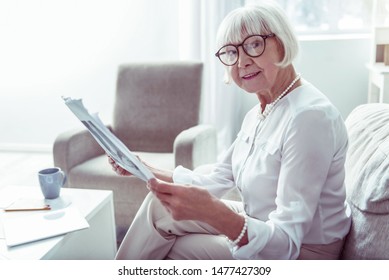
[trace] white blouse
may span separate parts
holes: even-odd
[[[351,221],[345,198],[345,188],[344,184],[345,172],[344,166],[348,142],[347,132],[341,115],[325,96],[311,84],[305,83],[280,100],[265,121],[258,118],[257,113],[260,107],[256,106],[247,113],[236,139],[223,158],[209,175],[202,175],[181,167],[174,169],[173,182],[204,186],[213,194],[220,197],[232,188],[236,187],[240,190],[245,211],[248,216],[248,245],[230,248],[235,259],[297,259],[302,244],[329,244],[342,238],[348,233]]]

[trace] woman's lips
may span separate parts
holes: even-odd
[[[243,77],[242,75],[242,79],[248,80],[253,78],[257,76],[261,71],[257,71],[259,72],[256,72],[244,75]]]

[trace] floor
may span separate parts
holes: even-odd
[[[53,161],[52,154],[48,152],[14,152],[0,151],[0,189],[6,186],[11,185],[38,186],[38,181],[37,172],[42,169],[53,166]]]

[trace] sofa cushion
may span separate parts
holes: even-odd
[[[389,228],[389,159],[388,155],[389,151],[389,104],[365,104],[358,107],[352,111],[346,121],[346,124],[349,135],[349,148],[346,163],[346,179],[347,199],[352,212],[352,224],[350,232],[346,240],[343,252],[343,258],[348,259],[389,259],[389,240],[388,236]]]
[[[385,214],[389,213],[389,189],[388,185],[389,181],[388,161],[389,145],[389,104],[367,104],[358,107],[351,113],[346,122],[349,135],[349,149],[346,162],[347,178],[346,183],[352,203],[361,210],[379,214]]]

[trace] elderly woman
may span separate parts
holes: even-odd
[[[348,141],[346,130],[341,116],[337,110],[321,92],[297,74],[292,64],[298,50],[297,40],[283,11],[273,1],[236,9],[226,17],[219,28],[217,41],[219,46],[216,55],[225,66],[227,77],[247,92],[258,97],[260,103],[247,113],[237,138],[210,174],[204,176],[179,166],[172,172],[157,169],[146,164],[157,178],[148,183],[151,192],[146,198],[118,251],[117,259],[337,259],[343,246],[343,240],[350,228],[350,219],[345,201],[344,165]],[[241,194],[242,202],[220,200],[223,194],[236,187]],[[122,169],[109,159],[114,169],[119,175],[131,175]]]

